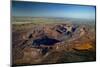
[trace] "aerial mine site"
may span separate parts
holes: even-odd
[[[30,2],[16,1],[12,1],[12,7],[11,12],[12,10],[11,19],[11,42],[11,55],[12,61],[11,61],[13,66],[37,65],[48,64],[71,63],[78,62],[89,62],[96,61],[96,6],[89,5],[85,5],[67,4],[50,3],[34,2]]]
[[[55,21],[54,19],[46,21],[42,20],[44,19],[43,17],[41,20],[38,20],[33,23],[32,21],[32,24],[30,20],[30,22],[22,23],[24,22],[16,23],[12,24],[12,46],[13,64],[16,65],[33,64],[46,64],[55,63],[76,62],[95,61],[96,57],[96,48],[95,41],[96,43],[95,32],[95,25],[93,24],[88,24],[89,21],[83,20],[84,24],[79,24],[78,21],[74,22],[72,21],[68,21],[66,20],[62,21],[62,20],[58,22],[57,20]],[[34,18],[37,19],[39,18]],[[46,19],[48,18],[44,18]],[[91,22],[93,22],[92,20]]]

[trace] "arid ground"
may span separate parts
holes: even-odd
[[[83,24],[79,23],[75,23],[72,21],[65,21],[63,22],[59,21],[59,23],[53,21],[47,22],[48,21],[47,19],[45,24],[45,22],[28,23],[31,21],[25,23],[21,23],[15,24],[17,23],[12,24],[12,61],[13,65],[19,65],[40,64],[44,64],[61,63],[65,63],[78,62],[82,62],[95,61],[96,59],[96,45],[95,28],[95,24],[93,24],[87,23],[89,22]]]

